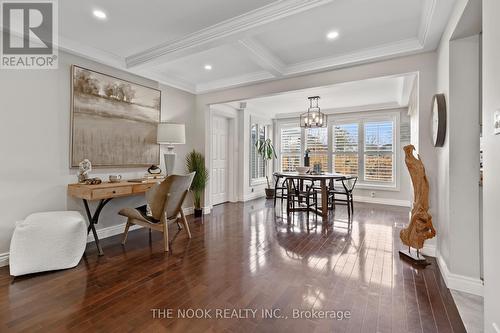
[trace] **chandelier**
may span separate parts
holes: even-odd
[[[312,128],[323,127],[327,126],[327,116],[321,112],[318,104],[320,97],[318,96],[311,96],[313,97],[308,97],[310,104],[308,111],[300,115],[300,126],[304,128]]]

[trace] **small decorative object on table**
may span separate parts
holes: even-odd
[[[196,173],[191,184],[190,189],[193,193],[194,209],[194,213],[195,217],[201,217],[203,211],[201,205],[201,197],[209,178],[209,174],[207,169],[205,166],[205,160],[204,155],[194,150],[186,156],[186,167],[189,173],[195,172]]]
[[[256,150],[257,148],[257,153],[261,156],[266,164],[273,159],[277,158],[277,155],[275,151],[275,148],[270,139],[265,140],[261,139],[255,143]],[[267,174],[266,175],[267,187],[265,190],[267,200],[268,199],[274,199],[274,190],[271,186]]]
[[[297,171],[299,175],[304,175],[308,173],[310,169],[310,167],[308,166],[304,167],[296,167],[296,171]]]
[[[101,179],[97,178],[89,178],[89,174],[92,169],[92,165],[89,159],[83,159],[79,164],[78,178],[78,182],[82,184],[93,185],[102,183]]]
[[[306,149],[305,151],[304,160],[304,166],[306,167],[310,166],[310,156],[309,158],[310,149]]]
[[[313,168],[313,172],[316,174],[321,174],[322,170],[322,168],[321,163],[317,162],[315,164],[314,162]]]
[[[92,165],[90,161],[91,160],[85,159],[79,163],[78,177],[78,181],[79,183],[83,183],[85,180],[89,178],[88,175],[92,169]]]
[[[162,174],[162,170],[157,166],[155,165],[153,165],[148,168],[147,172],[144,176],[145,179],[163,179],[166,177],[164,176],[166,175]]]
[[[401,230],[400,234],[401,242],[409,248],[406,250],[400,250],[399,252],[421,264],[427,264],[426,260],[420,253],[426,239],[432,238],[437,234],[433,227],[432,218],[428,211],[429,207],[429,185],[424,166],[419,156],[416,159],[412,152],[416,149],[413,145],[408,145],[404,147],[405,155],[405,162],[408,168],[411,178],[414,190],[414,199],[410,222],[407,228]],[[411,253],[411,248],[416,248],[416,253]]]
[[[122,180],[122,176],[120,175],[110,175],[109,177],[109,181],[112,183],[116,183],[121,181]]]
[[[162,170],[156,165],[152,165],[148,168],[147,172],[152,175],[157,175],[161,174]]]

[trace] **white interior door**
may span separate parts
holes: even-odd
[[[229,122],[227,118],[218,116],[213,116],[212,129],[212,171],[210,176],[211,178],[212,204],[215,205],[228,201],[228,142]]]

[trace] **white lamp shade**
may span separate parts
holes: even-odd
[[[157,144],[185,144],[185,124],[165,123],[159,123],[157,130]]]

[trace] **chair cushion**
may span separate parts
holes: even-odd
[[[25,220],[17,222],[11,241],[9,261],[11,275],[16,276],[33,273],[70,268],[76,266],[79,262],[85,250],[87,238],[87,224],[83,216],[78,211],[58,211],[54,212],[48,212],[31,214]]]

